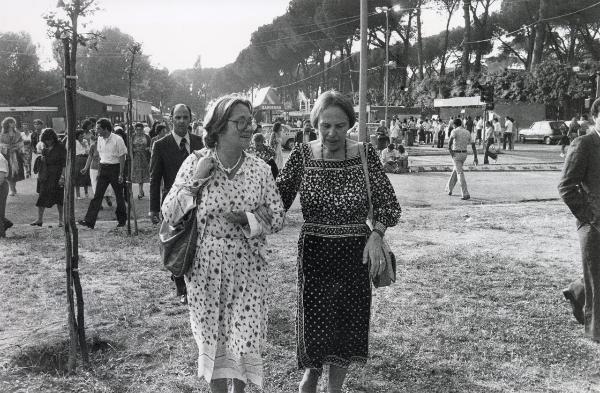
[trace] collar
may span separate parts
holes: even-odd
[[[173,131],[171,131],[171,133],[176,143],[178,147],[183,137],[180,136]],[[191,146],[191,142],[189,132],[187,132],[185,136],[184,136],[187,142],[188,146],[192,147]]]
[[[113,132],[111,131],[108,137],[104,138],[105,137],[100,137],[106,142],[108,142],[112,136],[113,134]]]

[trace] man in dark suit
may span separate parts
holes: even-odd
[[[594,121],[588,134],[577,138],[573,141],[565,161],[561,180],[558,187],[559,193],[563,200],[576,218],[581,250],[583,266],[583,279],[585,299],[583,311],[583,317],[585,329],[585,335],[596,342],[600,342],[600,133],[600,98],[592,104],[590,111]]]
[[[162,202],[172,186],[175,180],[178,171],[184,161],[194,150],[198,150],[203,147],[202,138],[189,132],[189,126],[192,116],[191,110],[186,104],[178,104],[173,107],[171,114],[173,125],[173,131],[167,135],[155,142],[152,149],[150,168],[150,207],[152,222],[156,224],[160,221],[160,207]],[[186,287],[183,277],[175,278],[177,277],[171,276],[177,287],[177,294],[180,298],[180,302],[183,304],[187,303]],[[161,194],[161,180],[163,185],[163,189]]]
[[[313,128],[311,127],[310,120],[309,122],[308,120],[304,122],[304,129],[297,132],[295,138],[295,142],[296,144],[307,143],[309,142],[317,139],[317,135]]]

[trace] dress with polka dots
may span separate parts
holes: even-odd
[[[347,368],[351,362],[363,363],[367,361],[371,295],[371,287],[367,265],[362,264],[363,251],[370,231],[366,223],[369,208],[363,167],[358,151],[343,160],[324,160],[315,158],[309,144],[302,144],[295,147],[276,181],[286,210],[290,207],[298,192],[304,221],[298,244],[298,261],[297,361],[299,369],[312,368],[320,369],[325,363]],[[368,145],[367,157],[372,194],[375,225],[389,227],[396,225],[401,215],[401,210],[391,184],[373,147]]]
[[[263,386],[263,367],[262,352],[266,338],[267,322],[267,264],[265,258],[265,235],[282,229],[284,212],[282,203],[269,166],[260,159],[244,153],[245,158],[237,172],[231,177],[219,166],[208,179],[195,179],[195,170],[198,159],[193,153],[182,164],[174,184],[161,207],[164,218],[171,225],[175,224],[197,203],[198,234],[197,249],[193,265],[185,275],[192,332],[199,349],[198,373],[208,381],[224,378],[233,378]],[[224,212],[245,211],[250,221],[254,216],[250,213],[262,205],[267,206],[273,213],[272,225],[261,224],[255,220],[252,229],[225,220]],[[203,149],[201,154],[214,155],[214,151]],[[198,190],[202,190],[198,200],[193,199]]]

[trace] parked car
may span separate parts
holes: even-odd
[[[282,124],[282,148],[287,150],[291,150],[294,146],[296,133],[301,130],[304,130],[301,128],[293,128],[286,124]],[[273,124],[266,123],[268,124],[261,124],[263,134],[267,137],[271,133],[273,128]]]
[[[367,127],[367,140],[369,140],[369,135],[374,135],[377,129],[380,125],[380,123],[366,123]],[[358,141],[358,119],[357,121],[353,127],[348,131],[348,138],[353,139]]]
[[[556,143],[559,141],[562,135],[562,130],[568,128],[564,121],[538,121],[533,123],[529,128],[519,129],[519,138],[522,143],[529,141],[535,141],[542,142],[548,145]]]

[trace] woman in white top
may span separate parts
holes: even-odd
[[[76,160],[75,164],[76,168],[75,189],[77,199],[82,199],[80,192],[80,187],[84,187],[85,198],[88,198],[88,187],[92,184],[88,172],[81,172],[86,167],[89,151],[89,146],[88,141],[84,138],[85,134],[84,130],[78,129],[76,132],[76,139],[75,143],[76,151]]]
[[[396,145],[400,143],[399,139],[400,131],[399,121],[397,120],[392,120],[392,123],[390,135],[391,139],[391,143]]]
[[[21,133],[21,137],[23,141],[24,145],[24,160],[23,164],[25,173],[25,177],[28,178],[31,176],[31,165],[33,148],[32,143],[32,134],[28,126],[24,125]]]

